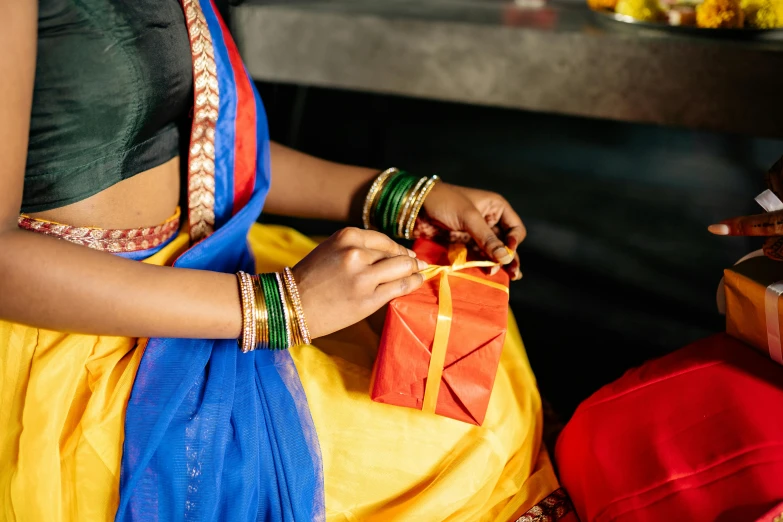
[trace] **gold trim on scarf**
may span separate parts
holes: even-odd
[[[199,0],[182,0],[191,46],[194,80],[194,108],[188,162],[188,212],[191,241],[196,242],[205,238],[214,231],[215,219],[215,129],[218,116],[219,100],[219,90],[217,73],[211,36]]]

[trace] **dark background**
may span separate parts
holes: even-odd
[[[260,89],[268,114],[272,139],[325,159],[379,168],[395,166],[423,174],[437,173],[450,182],[493,190],[506,196],[525,221],[530,234],[520,250],[524,279],[512,286],[511,301],[543,394],[561,416],[567,417],[580,401],[633,366],[723,329],[723,317],[717,314],[715,292],[724,268],[760,245],[754,240],[712,237],[705,229],[709,224],[730,216],[761,211],[752,198],[764,189],[763,174],[783,153],[783,142],[726,135],[349,92],[260,83]],[[264,218],[268,221],[287,223],[311,234],[328,234],[342,225]]]

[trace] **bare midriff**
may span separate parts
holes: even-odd
[[[128,229],[155,226],[162,223],[174,214],[179,201],[180,161],[178,157],[159,166],[138,174],[79,202],[55,209],[27,214],[33,218],[47,220],[79,227],[94,227],[108,229]]]

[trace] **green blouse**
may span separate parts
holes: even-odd
[[[159,165],[179,155],[189,136],[189,112],[192,105],[192,63],[188,35],[182,8],[177,0],[39,0],[37,62],[22,212],[34,212],[56,208],[82,200],[134,175]]]

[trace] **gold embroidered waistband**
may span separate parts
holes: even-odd
[[[514,522],[556,522],[573,511],[573,506],[567,494],[562,487],[552,493],[529,510]]]
[[[126,229],[105,229],[93,227],[77,227],[40,219],[33,218],[21,214],[18,219],[18,227],[26,230],[36,232],[66,240],[73,243],[98,250],[116,253],[142,251],[160,246],[177,234],[180,226],[180,208],[178,207],[174,215],[161,224],[153,227]]]

